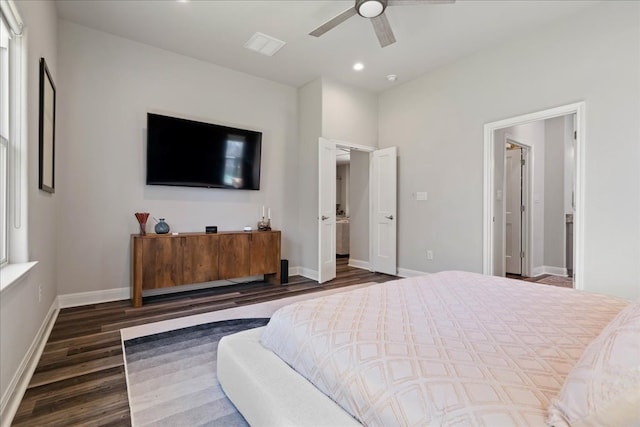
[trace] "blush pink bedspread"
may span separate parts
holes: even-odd
[[[362,423],[371,426],[544,426],[549,401],[558,394],[566,376],[585,348],[614,316],[629,303],[625,300],[575,290],[463,272],[443,272],[426,276],[399,280],[289,305],[276,312],[262,334],[262,343]]]

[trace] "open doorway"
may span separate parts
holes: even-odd
[[[397,225],[396,191],[397,187],[397,147],[378,149],[345,142],[319,138],[319,193],[318,228],[319,232],[318,247],[319,261],[318,266],[318,282],[323,283],[336,276],[337,228],[339,221],[345,221],[348,211],[349,237],[349,266],[395,275],[397,271]],[[338,201],[338,154],[348,150],[350,155],[349,164],[348,209],[344,209]]]
[[[584,126],[584,103],[578,103],[500,121],[485,125],[485,185],[484,274],[503,276],[510,274],[527,277],[553,276],[574,279],[574,288],[581,289],[582,244],[581,221],[583,163],[582,158],[582,130]]]
[[[348,258],[347,264],[352,267],[367,269],[378,271],[376,264],[372,262],[371,247],[371,235],[377,230],[372,230],[372,204],[374,200],[372,196],[370,182],[373,165],[373,152],[347,146],[337,145],[336,151],[336,258]]]

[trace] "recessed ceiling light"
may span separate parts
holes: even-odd
[[[357,71],[360,71],[364,69],[364,67],[363,63],[359,62],[353,65],[353,69]]]
[[[386,77],[389,82],[393,82],[397,81],[398,76],[394,74],[390,74],[386,76]]]

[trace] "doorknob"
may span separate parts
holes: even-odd
[[[329,219],[329,217],[327,216],[322,215],[321,218],[323,221]]]
[[[388,215],[390,216],[386,216],[384,217],[390,220],[393,220],[394,219],[393,215]]]

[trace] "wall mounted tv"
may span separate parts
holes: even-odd
[[[156,114],[147,113],[147,163],[146,184],[151,185],[160,185],[238,189],[259,190],[260,186],[261,145],[262,132],[235,128]]]

